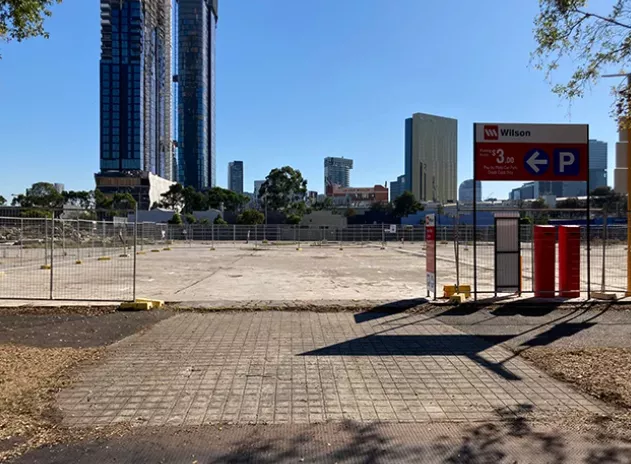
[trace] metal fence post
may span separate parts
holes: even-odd
[[[606,289],[606,271],[605,273],[606,265],[606,247],[608,236],[608,221],[607,212],[606,208],[604,212],[603,223],[603,236],[602,240],[603,244],[602,251],[602,261],[601,292],[605,293]]]
[[[55,224],[54,211],[53,214],[52,220],[51,243],[51,249],[50,272],[50,299],[53,300],[54,277],[54,248],[55,228]]]
[[[137,263],[137,238],[138,218],[138,214],[137,203],[135,208],[134,223],[134,227],[133,232],[134,230],[133,243],[133,265],[132,286],[132,301],[136,301],[136,297]]]
[[[233,224],[233,246],[236,246],[236,226],[237,225]]]
[[[211,224],[211,248],[215,249],[214,248],[214,224],[215,223]]]
[[[44,265],[48,265],[48,218],[46,215],[45,220],[45,237],[44,241],[45,249],[45,257],[44,255],[45,260]]]

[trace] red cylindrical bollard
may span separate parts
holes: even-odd
[[[580,297],[580,226],[559,226],[559,296],[569,298],[576,298]]]
[[[534,226],[534,291],[535,297],[542,297],[549,298],[555,296],[555,260],[556,228],[553,226]]]

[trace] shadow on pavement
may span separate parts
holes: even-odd
[[[415,298],[413,299],[409,299],[396,301],[376,306],[364,312],[354,315],[355,323],[361,323],[381,318],[386,316],[403,312],[428,302],[428,300],[424,298]]]
[[[300,354],[303,356],[466,356],[481,366],[508,380],[520,380],[520,377],[510,372],[500,363],[495,363],[482,357],[480,353],[513,337],[511,336],[495,335],[482,338],[477,336],[465,334],[447,334],[443,335],[371,335],[346,341]]]
[[[521,404],[516,410],[497,410],[497,420],[473,424],[439,423],[398,424],[378,423],[366,424],[348,421],[342,423],[269,425],[208,426],[186,429],[140,427],[120,436],[37,449],[14,461],[21,463],[54,462],[59,464],[82,463],[164,463],[229,464],[254,463],[266,464],[287,463],[346,463],[369,464],[386,463],[487,464],[516,463],[582,463],[586,464],[629,463],[631,458],[631,445],[610,437],[604,439],[598,430],[578,434],[533,424],[527,418],[533,407]]]

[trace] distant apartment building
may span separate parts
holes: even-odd
[[[178,103],[177,120],[177,155],[178,181],[185,185],[201,190],[216,185],[216,176],[215,63],[216,28],[218,19],[218,0],[178,0],[176,3],[178,48],[177,57],[177,73],[176,82]]]
[[[353,167],[353,160],[340,157],[326,157],[324,160],[324,185],[338,185],[342,187],[349,187],[350,183],[350,171]]]
[[[397,176],[397,180],[390,182],[390,201],[392,202],[402,194],[405,190],[405,175]]]
[[[243,185],[244,175],[244,170],[243,161],[231,161],[228,166],[228,189],[234,192],[239,193],[243,193],[244,189]]]
[[[381,185],[376,185],[373,187],[341,187],[338,185],[332,185],[330,184],[326,186],[326,196],[332,199],[334,204],[340,206],[367,207],[374,203],[388,203],[388,188]]]
[[[474,183],[473,179],[467,179],[460,184],[459,188],[459,192],[458,199],[460,203],[464,203],[473,204],[474,198]],[[482,202],[482,185],[480,181],[476,181],[475,202]]]
[[[410,190],[419,201],[431,201],[441,203],[454,202],[457,196],[457,120],[449,118],[421,113],[415,113],[412,117],[405,120],[405,190]]]

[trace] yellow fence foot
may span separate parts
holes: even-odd
[[[111,257],[109,256],[101,256],[96,259],[99,261],[107,261],[111,260]]]
[[[77,260],[76,259],[75,264],[80,265],[78,264],[83,264],[83,261],[81,260]]]
[[[49,270],[53,267],[51,265],[45,264],[40,266],[40,269],[45,270]]]

